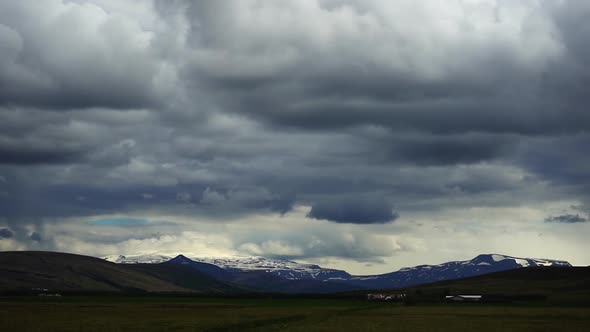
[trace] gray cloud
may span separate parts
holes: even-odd
[[[586,110],[590,74],[587,19],[590,6],[579,1],[485,2],[353,1],[315,1],[280,3],[273,1],[66,1],[11,1],[0,4],[0,147],[0,219],[25,243],[32,229],[44,235],[43,224],[96,215],[146,213],[218,220],[221,224],[259,214],[289,215],[297,205],[309,208],[308,221],[329,220],[328,227],[387,223],[420,212],[429,213],[429,221],[437,220],[440,211],[456,208],[545,206],[557,202],[580,205],[583,213],[590,210],[590,177],[587,154],[590,114]],[[299,239],[244,239],[235,242],[250,250],[270,253],[272,248],[301,253],[296,257],[332,255],[346,246],[326,245],[310,251],[304,236]],[[380,256],[385,250],[352,251],[347,257]]]
[[[490,161],[507,156],[510,149],[510,145],[516,142],[514,138],[497,135],[489,136],[466,135],[462,136],[443,136],[441,137],[424,135],[422,137],[406,140],[402,139],[399,143],[393,145],[391,154],[391,158],[407,162],[423,165],[450,165],[469,164]]]
[[[589,220],[585,217],[581,216],[578,214],[563,214],[565,215],[551,216],[547,217],[544,222],[570,223],[579,223],[586,222]]]
[[[393,206],[385,201],[378,199],[366,199],[350,198],[342,200],[328,200],[312,204],[311,209],[307,216],[309,218],[332,221],[339,223],[349,223],[366,224],[385,223],[393,221],[399,217],[393,210]]]
[[[14,234],[10,229],[6,228],[2,228],[1,230],[0,228],[0,239],[8,239],[13,237],[14,235]]]
[[[40,3],[33,1],[22,1],[17,4],[3,3],[0,7],[0,40],[4,46],[0,63],[0,84],[5,87],[0,94],[0,104],[32,106],[62,109],[80,108],[102,106],[122,109],[146,106],[157,102],[154,81],[158,71],[158,64],[150,43],[154,31],[145,31],[140,23],[133,18],[113,14],[89,3],[47,1]]]
[[[31,233],[29,237],[32,241],[37,242],[41,242],[42,240],[42,238],[40,234],[36,232],[32,232],[34,233]]]
[[[1,156],[0,163],[7,164],[17,164],[15,165],[24,164],[55,163],[68,163],[79,159],[79,154],[74,151],[57,151],[49,149],[23,149],[20,147],[0,146],[0,152]]]
[[[323,20],[327,31],[325,37],[305,28],[284,31],[285,38],[275,39],[268,35],[287,28],[289,21],[275,23],[275,30],[258,30],[258,25],[250,25],[239,19],[243,15],[259,16],[260,20],[269,19],[264,14],[285,10],[268,2],[265,13],[254,7],[245,6],[196,4],[195,13],[220,10],[225,13],[212,21],[196,14],[192,32],[197,44],[192,46],[203,50],[205,56],[190,64],[196,73],[188,79],[213,87],[211,94],[228,108],[277,125],[307,129],[334,129],[368,124],[385,126],[392,129],[413,129],[443,134],[471,132],[510,133],[540,135],[550,132],[584,131],[590,120],[579,107],[562,108],[562,102],[571,100],[568,91],[555,90],[552,84],[562,77],[563,64],[572,62],[562,51],[564,46],[555,35],[561,33],[569,34],[570,27],[554,23],[554,15],[579,9],[574,2],[567,2],[561,7],[534,5],[529,7],[504,3],[495,11],[486,12],[484,38],[490,33],[490,41],[485,43],[474,42],[469,31],[458,28],[458,34],[449,37],[439,30],[439,46],[431,33],[405,37],[413,25],[387,26],[384,21],[406,20],[407,13],[378,12],[386,5],[376,1],[360,12],[344,3],[331,8],[290,6],[289,18],[295,19],[298,11],[307,11],[309,21]],[[517,35],[496,29],[494,14],[499,12],[526,27],[526,32]],[[434,8],[422,8],[398,4],[401,8],[416,14],[429,15]],[[426,24],[425,30],[436,29],[440,17],[436,16]],[[517,8],[529,12],[531,16],[510,15],[509,11]],[[367,35],[377,38],[388,36],[388,43],[376,44]],[[240,31],[247,31],[251,39],[238,41]],[[350,17],[346,22],[337,19],[346,13]],[[224,57],[214,57],[215,52],[224,52]],[[322,48],[329,42],[332,48]],[[382,57],[383,52],[394,57]],[[521,41],[513,44],[512,37]]]

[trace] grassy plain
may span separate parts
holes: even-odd
[[[590,307],[562,307],[515,305],[451,304],[404,306],[399,304],[346,300],[310,299],[242,299],[174,298],[65,297],[61,298],[0,298],[0,331],[113,331],[306,331],[475,331],[590,331]]]

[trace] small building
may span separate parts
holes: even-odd
[[[402,301],[406,298],[406,294],[402,293],[375,293],[371,294],[367,294],[367,300],[374,301]]]
[[[467,302],[481,302],[482,298],[482,295],[449,295],[444,297],[447,302],[458,302],[462,303]]]

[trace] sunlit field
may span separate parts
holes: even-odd
[[[449,304],[407,306],[400,304],[345,300],[246,299],[141,298],[109,298],[89,297],[55,299],[19,298],[5,298],[0,300],[0,331],[476,331],[587,331],[590,324],[590,307],[556,307],[517,305]]]

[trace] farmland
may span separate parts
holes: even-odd
[[[0,326],[3,331],[215,331],[433,331],[539,331],[586,331],[590,323],[590,307],[562,307],[531,305],[437,304],[408,306],[400,304],[340,299],[258,299],[184,298],[146,297],[142,298],[120,297],[65,297],[59,298],[8,297],[0,299]]]

